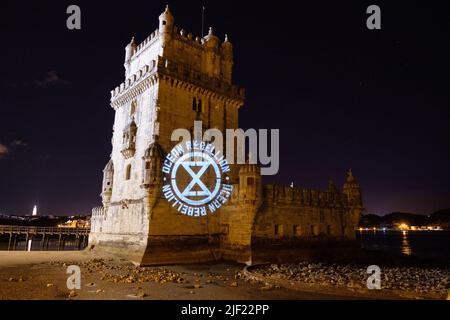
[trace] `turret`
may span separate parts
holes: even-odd
[[[125,48],[125,59],[124,63],[125,71],[125,75],[126,77],[129,73],[131,59],[135,52],[136,52],[136,48],[137,46],[133,37],[130,42]]]
[[[144,201],[146,206],[146,210],[151,220],[153,209],[158,199],[160,191],[162,180],[162,172],[161,174],[162,162],[164,161],[165,155],[163,150],[159,144],[155,141],[155,142],[150,144],[149,148],[145,152],[142,158],[143,162],[143,171],[141,188],[143,189],[144,193]]]
[[[171,38],[174,26],[174,18],[171,12],[170,11],[168,6],[166,6],[166,8],[164,12],[159,16],[159,33],[162,38],[162,45],[164,46]]]
[[[347,172],[347,179],[343,186],[343,193],[347,195],[348,201],[351,206],[362,207],[362,203],[360,186],[354,178],[351,168]]]
[[[262,181],[261,176],[260,169],[257,164],[253,164],[248,163],[241,166],[239,173],[239,199],[246,202],[250,201],[255,204],[262,200]]]
[[[143,175],[142,188],[148,188],[155,185],[159,184],[161,180],[161,174],[162,162],[165,156],[163,151],[160,145],[156,142],[153,142],[145,152],[142,158],[144,163],[143,166],[144,170]]]
[[[113,185],[114,167],[112,159],[111,159],[104,168],[103,173],[102,193],[101,194],[103,205],[104,207],[108,206],[111,200],[112,191]]]
[[[227,35],[225,35],[225,39],[221,46],[221,53],[223,58],[221,67],[222,71],[223,78],[225,82],[230,83],[232,82],[232,77],[233,55],[233,47],[230,41],[229,40]]]
[[[229,60],[232,62],[233,60],[233,47],[231,43],[228,38],[228,36],[226,33],[224,42],[221,45],[221,51],[224,58],[224,59]]]
[[[204,37],[204,46],[206,46],[206,48],[213,50],[218,49],[220,41],[220,39],[216,36],[214,34],[212,27],[210,27],[209,30],[208,35]]]
[[[125,158],[126,159],[128,159],[134,156],[136,148],[136,142],[137,126],[133,118],[130,124],[126,126],[123,132],[122,143],[122,147],[121,152]]]
[[[210,26],[208,35],[202,39],[202,44],[206,51],[206,62],[205,60],[206,73],[210,76],[215,77],[219,77],[221,72],[221,67],[220,60],[218,55],[219,53],[219,49],[220,39],[214,35],[212,28]]]

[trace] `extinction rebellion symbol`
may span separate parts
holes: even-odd
[[[162,170],[164,175],[162,190],[165,198],[181,213],[188,216],[196,217],[205,216],[209,213],[213,213],[229,200],[232,192],[232,186],[229,182],[229,177],[230,167],[225,157],[220,150],[216,150],[214,145],[203,141],[195,140],[179,144],[172,149],[165,158]]]

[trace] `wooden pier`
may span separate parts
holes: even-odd
[[[27,246],[28,240],[37,239],[41,241],[41,251],[48,250],[49,241],[52,237],[58,239],[58,251],[63,250],[67,239],[72,238],[75,240],[76,246],[80,249],[87,246],[90,229],[88,228],[53,227],[22,226],[0,225],[0,235],[9,235],[8,250],[16,250],[18,240],[25,240],[25,250],[27,250]]]

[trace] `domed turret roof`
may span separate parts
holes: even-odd
[[[169,9],[169,7],[167,4],[165,10],[159,17],[160,20],[164,20],[168,22],[171,22],[175,19],[174,18],[172,14]]]
[[[144,159],[149,159],[158,157],[160,158],[164,158],[165,156],[165,154],[162,148],[157,142],[152,142],[146,150],[144,154]]]
[[[212,27],[210,27],[209,30],[208,35],[204,37],[204,40],[207,47],[216,48],[219,46],[220,40],[217,36],[214,35]]]
[[[349,169],[347,172],[347,179],[345,183],[344,184],[344,188],[354,187],[358,187],[359,189],[359,184],[355,179],[352,172],[352,169]]]
[[[228,35],[225,35],[225,39],[223,43],[221,44],[221,48],[222,52],[228,56],[231,56],[233,51],[233,47],[231,43],[228,38]]]
[[[104,169],[104,171],[114,171],[114,167],[112,159],[110,159],[108,163],[106,165]]]

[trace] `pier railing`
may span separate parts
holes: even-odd
[[[60,227],[47,227],[25,226],[1,225],[0,226],[0,234],[21,234],[36,235],[40,234],[53,235],[88,235],[90,231],[90,228],[82,228]]]
[[[87,247],[90,228],[57,227],[22,226],[6,225],[0,225],[0,235],[9,235],[8,250],[16,250],[18,241],[22,241],[25,240],[24,250],[31,250],[31,241],[36,238],[40,239],[41,250],[48,250],[50,239],[57,238],[58,250],[64,250],[66,240],[74,239],[77,248],[80,249]]]

